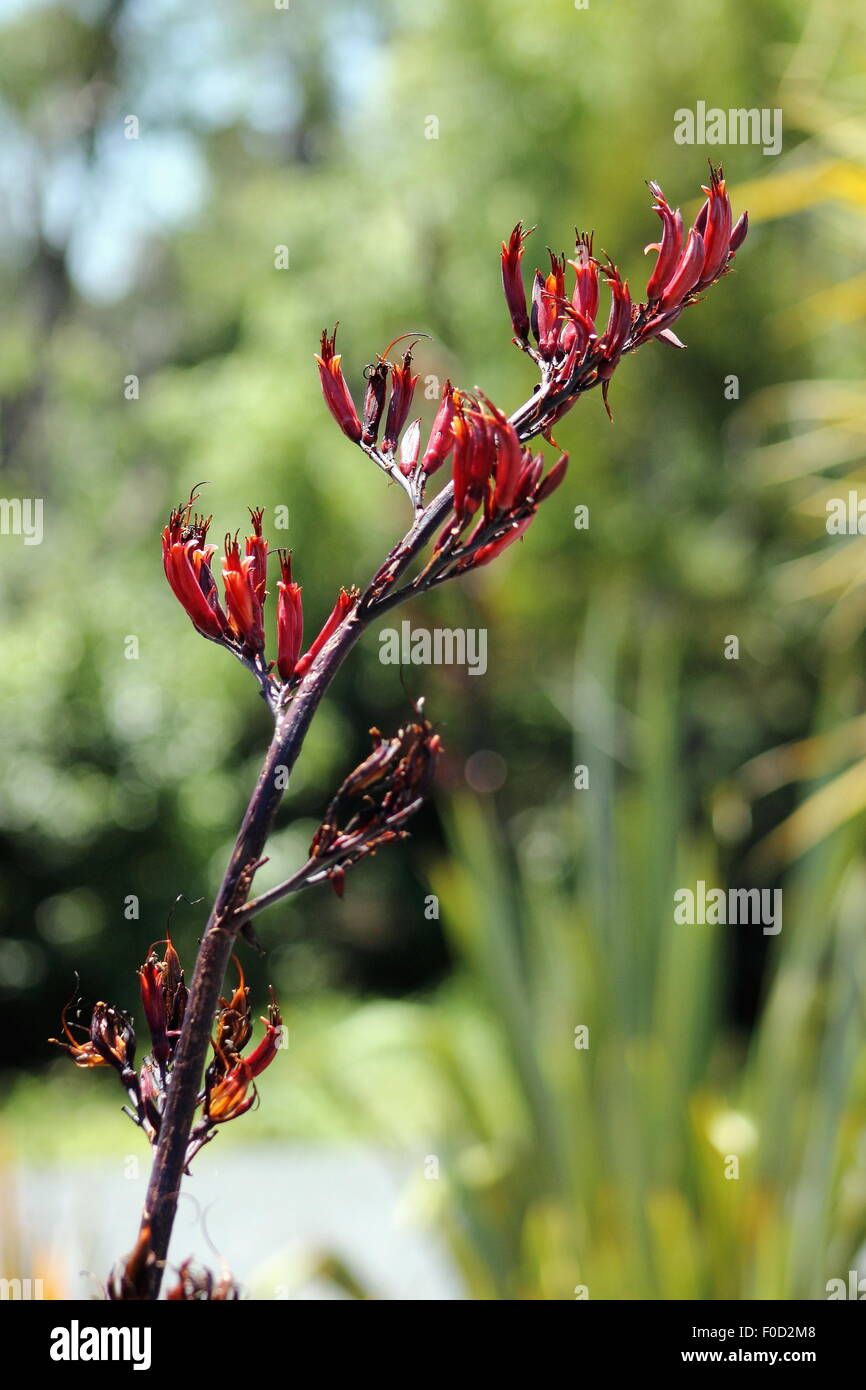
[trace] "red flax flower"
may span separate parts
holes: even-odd
[[[683,219],[680,210],[673,211],[668,204],[661,189],[657,183],[651,181],[648,186],[655,200],[654,210],[662,221],[662,236],[660,242],[649,244],[645,249],[645,254],[655,250],[658,254],[657,261],[647,286],[647,298],[649,302],[660,298],[665,286],[672,276],[682,251],[683,233]]]
[[[454,511],[453,532],[460,532],[484,501],[495,452],[495,438],[491,432],[492,419],[479,410],[461,407],[452,424],[454,439],[452,474],[454,485]]]
[[[229,627],[244,655],[252,658],[264,652],[265,638],[263,623],[262,600],[264,585],[259,575],[263,561],[255,546],[261,539],[260,534],[246,540],[247,554],[242,559],[237,538],[226,534],[223,576]],[[262,541],[262,545],[266,551],[266,543]]]
[[[162,535],[163,565],[169,584],[198,631],[207,638],[219,642],[224,640],[229,630],[228,620],[220,605],[216,585],[209,565],[216,548],[205,543],[211,519],[192,515],[192,506],[197,497],[193,493],[187,503],[173,510],[169,522]]]
[[[267,541],[263,537],[262,523],[264,512],[264,508],[250,509],[250,514],[253,534],[245,539],[245,556],[252,560],[249,572],[255,598],[261,607],[264,603],[267,592],[267,569],[269,549]]]
[[[599,301],[598,265],[592,254],[592,234],[578,234],[576,241],[575,258],[567,263],[575,270],[575,284],[570,305],[563,304],[563,311],[566,316],[560,339],[562,350],[568,354],[568,361],[571,366],[583,355],[590,342],[596,337],[595,324]]]
[[[171,1050],[168,1039],[168,1034],[165,999],[162,987],[160,964],[152,948],[145,962],[138,970],[141,999],[152,1042],[152,1054],[158,1063],[164,1066],[170,1058]]]
[[[662,220],[662,240],[645,248],[657,251],[658,258],[647,287],[648,306],[657,303],[662,309],[673,310],[692,300],[698,293],[716,282],[726,270],[731,259],[745,238],[748,228],[748,214],[744,213],[733,228],[731,207],[722,168],[710,166],[711,183],[702,190],[707,196],[683,246],[683,220],[679,209],[672,211],[657,183],[651,182],[649,186],[655,200],[654,209]]]
[[[408,416],[418,379],[417,375],[413,376],[411,371],[412,357],[412,346],[404,353],[401,364],[391,364],[391,394],[387,414],[382,448],[387,452],[394,451]]]
[[[242,1117],[255,1103],[257,1095],[243,1058],[230,1067],[223,1055],[218,1052],[217,1057],[223,1072],[206,1089],[204,1119],[208,1126],[224,1123]]]
[[[291,552],[280,551],[281,578],[278,584],[277,617],[278,671],[283,681],[289,681],[295,673],[302,642],[303,628],[302,588],[292,580]]]
[[[300,677],[308,670],[317,655],[333,635],[354,607],[359,595],[358,590],[341,588],[336,602],[328,618],[309,649],[297,660],[294,671],[295,676]]]
[[[575,271],[575,286],[572,299],[573,308],[579,312],[589,324],[594,325],[599,303],[598,265],[592,253],[593,239],[592,234],[578,233],[576,239],[575,259],[568,263]]]
[[[545,477],[543,455],[523,446],[513,425],[493,403],[483,397],[483,406],[461,407],[453,423],[455,441],[453,461],[454,499],[452,518],[437,543],[437,552],[450,550],[454,563],[450,572],[459,572],[486,564],[526,531],[541,501],[552,493],[565,475],[569,456],[563,454]],[[454,549],[456,538],[483,502],[484,512],[466,541]]]
[[[616,266],[610,263],[605,272],[605,280],[611,291],[611,303],[607,325],[599,343],[599,349],[606,364],[616,364],[620,357],[632,324],[633,308],[627,282],[623,282]]]
[[[245,552],[242,557],[237,537],[226,536],[223,570],[226,609],[220,605],[216,584],[211,568],[215,547],[205,543],[211,519],[190,515],[195,494],[186,503],[173,510],[162,537],[164,569],[170,586],[200,633],[210,639],[232,648],[240,656],[252,660],[263,654],[265,642],[262,613],[266,592],[268,546],[262,535],[262,509],[251,510],[252,534],[245,539]]]
[[[536,270],[530,326],[538,347],[533,348],[518,326],[521,305],[525,300],[520,265],[526,235],[518,223],[502,253],[503,287],[519,344],[537,363],[542,373],[539,387],[514,418],[522,433],[548,434],[585,391],[601,384],[606,407],[609,381],[623,356],[654,337],[679,348],[683,346],[671,328],[685,308],[695,303],[703,292],[724,275],[748,231],[748,216],[745,212],[734,226],[722,168],[710,167],[710,185],[703,190],[707,197],[694,224],[684,239],[682,213],[671,208],[658,184],[650,182],[654,210],[661,220],[661,239],[645,249],[658,253],[644,303],[633,303],[627,286],[609,257],[602,271],[613,296],[605,333],[596,334],[599,262],[592,253],[592,238],[581,234],[577,239],[575,260],[568,262],[577,276],[570,301],[565,296],[563,259],[550,253],[550,272],[545,276]]]
[[[215,548],[204,544],[209,521],[188,517],[193,500],[174,510],[163,536],[165,567],[171,586],[200,632],[223,645],[255,673],[269,707],[276,713],[286,686],[299,680],[353,609],[359,596],[358,589],[341,589],[333,609],[310,648],[302,656],[303,618],[301,587],[292,580],[291,553],[279,550],[281,571],[277,602],[277,672],[265,656],[266,641],[263,618],[269,549],[262,532],[262,509],[251,510],[252,534],[246,537],[243,554],[237,536],[226,535],[223,568],[225,610],[220,606],[209,564]],[[420,444],[420,430],[416,421],[404,437],[404,453],[412,452],[412,467],[416,467]],[[408,378],[405,384],[411,394],[416,378]]]
[[[490,562],[523,535],[530,525],[539,504],[556,490],[564,478],[568,463],[568,455],[562,454],[544,477],[542,456],[538,454],[534,458],[526,459],[520,482],[520,498],[507,516],[496,521],[493,527],[479,525],[467,544],[467,554],[458,561],[457,571],[480,567]],[[480,543],[488,532],[493,538]]]
[[[348,438],[357,443],[361,439],[362,427],[353,401],[341,369],[341,356],[336,353],[335,342],[338,324],[335,326],[330,338],[324,330],[321,339],[321,354],[316,356],[324,398],[330,412]]]
[[[565,303],[565,256],[555,256],[553,252],[549,252],[550,272],[546,278],[537,271],[534,283],[531,320],[534,334],[537,338],[542,356],[551,356],[558,344]]]
[[[271,991],[271,1002],[268,1007],[268,1018],[260,1019],[266,1025],[264,1035],[246,1060],[246,1065],[251,1076],[256,1077],[266,1070],[275,1059],[281,1043],[283,1024],[281,1014]]]
[[[247,1059],[225,1050],[214,1040],[215,1057],[207,1072],[202,1124],[208,1127],[238,1118],[249,1110],[258,1098],[254,1081],[272,1062],[276,1056],[282,1031],[282,1017],[272,994],[267,1017],[265,1035]]]
[[[661,309],[670,309],[678,307],[692,291],[700,280],[704,263],[705,251],[703,240],[699,232],[693,226],[689,231],[686,244],[671,276],[662,290],[660,301]]]
[[[163,1068],[171,1059],[182,1024],[188,995],[178,955],[171,941],[167,938],[162,961],[156,955],[155,946],[151,946],[146,960],[138,972],[142,1004],[152,1043],[152,1056]]]
[[[216,1021],[216,1038],[214,1044],[215,1051],[232,1060],[236,1060],[251,1037],[252,1029],[251,1011],[249,1001],[249,988],[245,983],[243,971],[237,956],[232,957],[239,976],[239,982],[230,998],[221,998]]]
[[[721,167],[717,169],[710,165],[711,182],[710,187],[702,186],[707,198],[696,220],[695,229],[701,236],[705,252],[700,279],[702,284],[712,284],[726,266],[731,250],[732,228],[732,212]]]

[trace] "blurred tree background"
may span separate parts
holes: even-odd
[[[711,0],[701,7],[432,0],[426,4],[217,0],[210,4],[5,1],[0,7],[0,447],[4,497],[44,497],[44,544],[0,537],[5,764],[0,793],[0,961],[9,1146],[42,1156],[129,1141],[103,1078],[78,1077],[45,1043],[79,970],[84,994],[136,1010],[134,967],[165,928],[176,895],[207,899],[215,891],[266,742],[268,719],[245,672],[195,635],[162,578],[158,537],[170,509],[202,478],[216,538],[243,525],[247,506],[289,507],[289,528],[270,537],[291,547],[312,631],[341,584],[362,583],[405,525],[405,500],[338,434],[321,401],[311,353],[336,319],[349,382],[400,332],[424,331],[416,366],[515,408],[533,386],[528,363],[510,346],[497,249],[518,218],[537,228],[525,255],[530,267],[589,227],[640,292],[657,224],[643,180],[654,177],[692,215],[708,155],[724,160],[735,212],[750,208],[753,228],[735,273],[682,321],[685,354],[655,344],[623,363],[612,388],[613,426],[592,395],[556,431],[573,460],[565,486],[504,561],[402,613],[418,625],[487,628],[488,674],[380,665],[375,634],[349,661],[312,729],[260,885],[295,869],[334,787],[366,749],[369,725],[392,728],[421,693],[449,751],[437,798],[407,841],[353,872],[343,900],[315,889],[261,919],[267,961],[244,958],[256,999],[274,982],[298,1045],[244,1137],[357,1134],[450,1155],[435,1207],[471,1297],[567,1297],[583,1281],[600,1297],[812,1296],[854,1260],[866,1233],[866,941],[862,540],[827,537],[825,500],[863,482],[866,153],[864,16],[846,0]],[[673,926],[672,890],[701,877],[711,884],[784,888],[784,931]],[[676,145],[674,112],[697,105],[783,109],[784,149]],[[206,908],[179,906],[172,933],[189,962]],[[741,1155],[743,1181],[724,1181],[723,1157]],[[590,790],[574,790],[575,764],[590,766]],[[581,1023],[593,1039],[585,1057],[572,1044]],[[723,659],[726,635],[739,636],[740,660]]]

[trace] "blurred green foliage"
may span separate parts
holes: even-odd
[[[847,1272],[866,1233],[863,776],[812,799],[864,752],[861,544],[826,537],[824,498],[863,479],[864,19],[852,4],[674,0],[665,7],[490,0],[271,6],[218,0],[206,8],[83,2],[1,9],[0,424],[4,495],[45,498],[45,543],[0,537],[3,651],[0,696],[6,754],[0,797],[4,1056],[17,1067],[41,1066],[76,969],[85,993],[135,1009],[134,967],[164,927],[176,894],[207,898],[216,888],[267,737],[267,718],[245,673],[196,636],[163,583],[157,540],[169,508],[203,478],[216,537],[243,524],[248,505],[289,506],[291,546],[311,628],[341,583],[362,582],[405,525],[404,501],[337,433],[319,398],[312,358],[322,327],[337,321],[349,381],[399,332],[426,331],[416,364],[514,408],[533,385],[526,361],[512,349],[498,285],[498,244],[519,218],[536,227],[527,262],[589,226],[638,289],[656,226],[643,180],[654,177],[689,212],[709,155],[723,155],[736,213],[748,205],[754,225],[735,272],[681,322],[688,353],[653,345],[622,365],[612,386],[613,426],[591,396],[556,431],[573,460],[566,485],[504,561],[407,611],[414,624],[487,627],[490,669],[482,680],[445,667],[399,673],[378,662],[375,634],[353,656],[312,729],[261,885],[296,868],[331,790],[365,749],[368,726],[390,727],[421,692],[449,750],[438,801],[407,842],[354,871],[342,903],[320,888],[261,920],[268,961],[248,963],[255,993],[274,980],[298,1040],[301,1075],[264,1085],[257,1134],[325,1132],[432,1145],[446,1179],[423,1187],[475,1297],[565,1298],[581,1282],[597,1297],[820,1296],[826,1277]],[[782,936],[672,925],[672,889],[696,880],[785,888]],[[784,153],[675,145],[674,111],[697,103],[784,109]],[[84,1130],[63,1062],[17,1086],[9,1121],[14,1142],[57,1153],[57,1127]],[[478,749],[499,753],[508,776],[494,796],[467,790],[464,763]],[[179,908],[173,931],[189,960],[204,909]],[[575,763],[590,765],[590,792],[573,790]],[[741,1181],[724,1180],[724,1155],[741,1155]],[[740,637],[740,661],[721,656],[729,633]],[[590,1051],[573,1048],[577,1025],[590,1026]],[[589,506],[589,530],[574,530],[576,505]],[[128,894],[140,898],[140,921],[123,917]],[[440,921],[424,916],[429,892],[439,894]]]

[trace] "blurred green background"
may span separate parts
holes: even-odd
[[[92,1165],[139,1148],[109,1077],[79,1075],[46,1044],[79,970],[84,994],[136,1011],[135,967],[164,928],[175,897],[213,895],[268,736],[268,719],[245,672],[195,634],[162,578],[158,538],[168,512],[202,478],[217,540],[255,505],[289,507],[291,545],[310,630],[343,584],[364,582],[405,524],[405,500],[338,433],[322,405],[312,359],[321,329],[337,320],[349,382],[398,332],[425,331],[416,365],[514,408],[533,386],[530,364],[513,349],[499,286],[498,244],[519,218],[538,228],[526,251],[529,269],[590,226],[640,293],[656,228],[645,178],[693,215],[708,155],[724,160],[736,216],[748,206],[753,227],[734,273],[681,321],[686,354],[653,344],[622,365],[612,386],[613,426],[592,395],[556,430],[573,461],[565,485],[506,559],[402,613],[416,625],[487,628],[488,672],[384,667],[374,633],[343,670],[307,741],[260,885],[297,868],[331,792],[366,749],[369,725],[392,728],[421,693],[449,751],[435,800],[406,842],[352,872],[343,902],[322,887],[260,920],[267,960],[243,956],[257,1002],[273,981],[291,1029],[291,1050],[262,1081],[263,1107],[218,1138],[226,1154],[251,1143],[351,1145],[407,1156],[410,1209],[444,1247],[463,1297],[680,1299],[824,1297],[827,1279],[866,1269],[866,749],[863,539],[826,535],[825,501],[866,483],[862,324],[866,308],[866,18],[846,0],[642,4],[499,0],[311,4],[46,3],[5,0],[0,9],[0,449],[3,497],[44,497],[44,544],[2,535],[0,986],[4,1064],[0,1156],[7,1167]],[[710,884],[783,888],[784,930],[674,925],[672,892],[701,877]],[[674,111],[696,105],[783,109],[783,151],[675,144]],[[57,1252],[26,1228],[6,1183],[4,1253],[27,1249],[68,1293]],[[205,905],[177,910],[174,939],[190,965]],[[376,1295],[335,1250],[325,1276],[347,1296]],[[134,1236],[134,1204],[112,1235],[119,1255]],[[590,789],[574,790],[575,765],[590,767]],[[722,656],[727,635],[740,637],[739,661]],[[578,504],[589,506],[589,530],[573,527]]]

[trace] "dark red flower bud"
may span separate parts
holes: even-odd
[[[513,522],[510,527],[505,533],[494,540],[482,546],[470,557],[469,556],[461,568],[479,568],[489,563],[517,540],[521,538],[528,528],[533,518],[529,515],[518,522]]]
[[[520,477],[516,493],[516,505],[514,510],[518,511],[527,503],[534,505],[535,493],[542,477],[544,466],[544,456],[540,453],[533,456],[530,449],[526,449]]]
[[[330,337],[323,331],[321,339],[321,355],[316,355],[323,395],[328,408],[342,430],[354,442],[360,442],[362,430],[353,401],[341,369],[341,356],[335,351],[336,325]]]
[[[488,490],[488,519],[493,516],[511,512],[518,498],[526,459],[532,452],[523,447],[516,432],[504,414],[485,396],[484,403],[487,416],[488,435],[493,447],[488,463],[493,475],[493,487]]]
[[[744,241],[748,232],[749,222],[747,210],[741,216],[733,228],[729,245],[730,254],[732,255],[737,251]]]
[[[507,244],[503,241],[501,257],[502,283],[515,337],[525,343],[529,332],[529,320],[521,264],[525,241],[532,229],[524,231],[520,221],[514,229]]]
[[[711,167],[711,185],[702,189],[707,194],[705,222],[700,231],[704,248],[704,257],[700,280],[703,285],[711,284],[719,275],[726,265],[729,256],[732,227],[732,213],[722,169]]]
[[[565,476],[568,465],[569,457],[566,452],[558,460],[536,487],[534,493],[535,502],[539,503],[547,498],[559,487]]]
[[[418,378],[411,373],[412,351],[411,347],[403,354],[402,365],[393,364],[391,368],[391,393],[386,420],[383,447],[386,452],[393,452],[408,416]]]
[[[292,581],[291,564],[291,552],[280,552],[281,579],[278,583],[277,615],[278,671],[283,681],[288,681],[294,675],[302,643],[303,627],[302,588]]]
[[[529,451],[523,449],[515,430],[506,421],[503,426],[498,426],[497,433],[495,475],[495,483],[492,496],[492,513],[507,513],[511,511],[518,498],[525,457]]]
[[[459,393],[453,390],[450,380],[446,380],[443,388],[441,403],[434,419],[426,449],[422,461],[422,467],[425,474],[430,477],[444,462],[454,445],[454,437],[451,428],[459,400]]]
[[[369,446],[375,445],[377,438],[385,400],[388,372],[388,363],[381,358],[377,363],[368,366],[365,372],[367,387],[365,393],[361,442]]]
[[[162,986],[162,974],[160,964],[156,956],[150,953],[143,966],[138,970],[141,999],[152,1042],[152,1055],[163,1067],[171,1057],[171,1047],[169,1042],[164,993]]]
[[[611,264],[606,271],[606,282],[611,290],[612,298],[608,321],[601,343],[604,358],[607,363],[615,363],[618,359],[630,329],[632,320],[632,304],[627,282],[623,282],[616,267]]]

